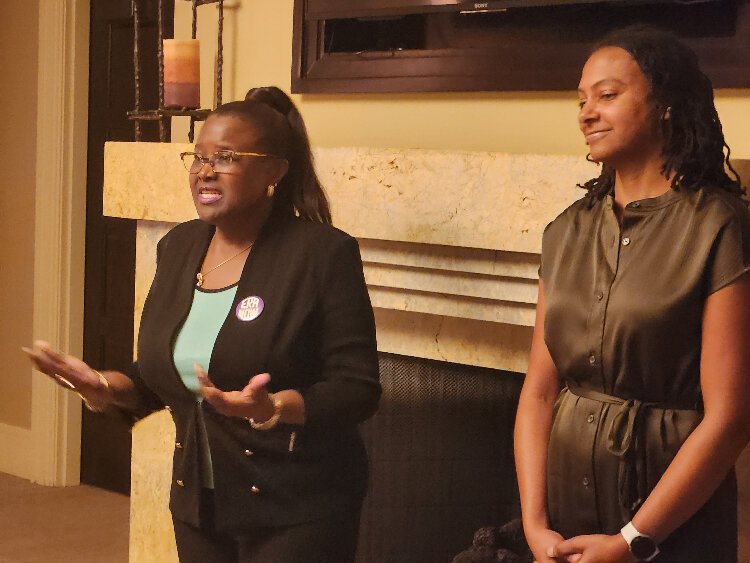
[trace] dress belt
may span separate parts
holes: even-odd
[[[703,411],[695,405],[686,406],[667,405],[663,403],[641,401],[637,399],[625,399],[575,385],[569,381],[566,388],[574,395],[599,402],[620,406],[619,410],[612,420],[607,433],[607,450],[619,458],[618,485],[619,502],[625,521],[630,520],[649,494],[646,480],[644,427],[642,422],[645,409],[656,410],[686,410],[694,412]]]

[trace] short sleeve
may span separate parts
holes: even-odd
[[[549,246],[548,233],[552,224],[552,222],[545,227],[543,232],[542,239],[542,248],[541,253],[540,264],[538,270],[538,276],[540,280],[544,280],[544,274],[546,270],[545,266],[545,256],[549,255],[550,251]]]
[[[543,280],[542,267],[542,263],[540,258],[540,263],[538,269],[538,278],[541,280]]]
[[[706,277],[706,295],[713,293],[737,280],[741,275],[750,270],[750,214],[741,212],[732,216],[719,230],[712,246],[707,266]]]

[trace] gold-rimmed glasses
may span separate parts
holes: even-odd
[[[204,164],[209,164],[215,173],[230,173],[236,170],[237,157],[248,156],[274,158],[282,158],[275,155],[253,152],[244,152],[229,150],[216,151],[211,157],[204,157],[194,152],[184,152],[180,153],[180,157],[186,169],[192,174],[197,174]]]

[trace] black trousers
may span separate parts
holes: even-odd
[[[217,532],[213,525],[213,492],[205,489],[201,502],[201,527],[196,528],[173,517],[175,536],[180,563],[352,563],[355,557],[359,527],[359,510],[335,515],[325,519],[284,527],[259,527],[236,536]]]

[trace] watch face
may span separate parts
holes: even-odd
[[[657,547],[654,541],[650,538],[646,536],[637,536],[630,542],[630,551],[635,557],[641,560],[651,557],[656,551]]]

